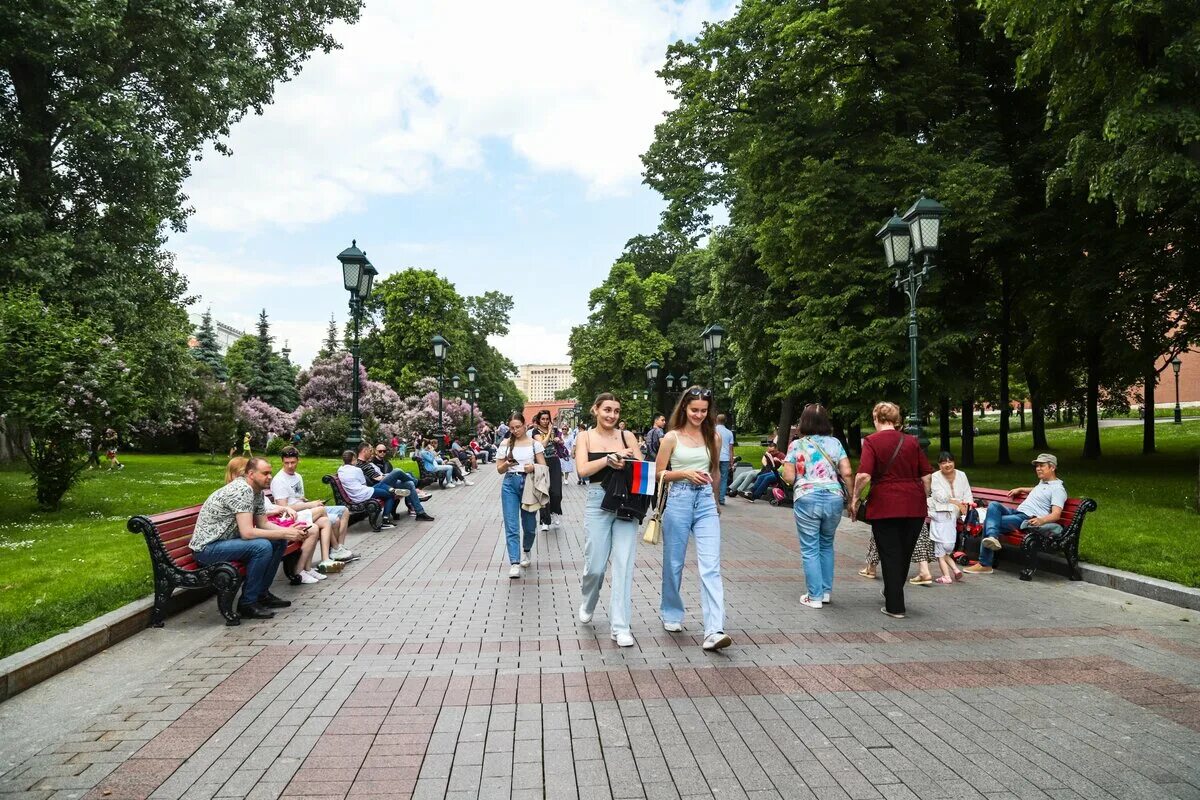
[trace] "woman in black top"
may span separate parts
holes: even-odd
[[[549,410],[541,410],[534,420],[533,437],[543,445],[545,461],[550,473],[549,502],[540,511],[541,532],[549,531],[554,515],[562,516],[561,502],[563,480],[562,465],[557,451],[562,444],[562,434],[551,424],[551,415]]]

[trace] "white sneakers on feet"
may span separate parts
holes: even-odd
[[[617,642],[620,647],[630,647],[635,644],[635,640],[630,632],[624,631],[626,632],[611,632],[611,639]]]
[[[319,578],[316,577],[308,571],[301,571],[299,574],[301,584],[314,584],[319,582]]]
[[[523,554],[519,564],[522,567],[528,567],[531,562],[530,554],[527,550]]]
[[[663,621],[663,629],[668,632],[680,632],[683,630],[683,626],[681,622],[667,622]]]
[[[542,523],[539,528],[540,532],[545,532],[549,531],[550,527],[549,524],[543,523]]]
[[[820,609],[824,606],[822,600],[813,600],[807,593],[800,598],[800,603],[805,606],[814,609]]]
[[[333,560],[340,561],[350,560],[354,556],[353,552],[343,546],[337,546],[331,550],[330,556]]]
[[[727,647],[732,644],[731,638],[723,632],[719,632],[707,635],[701,648],[708,651],[719,650]]]
[[[521,578],[521,568],[520,564],[511,564],[509,572],[509,579]]]
[[[822,597],[822,602],[825,604],[831,604],[832,600],[831,599],[831,592],[825,592]]]
[[[463,483],[468,486],[473,486],[474,482],[464,478]]]
[[[327,580],[328,576],[319,572],[314,567],[313,569],[307,570],[308,574],[314,577],[319,581]]]
[[[591,622],[593,614],[586,610],[586,606],[581,604],[578,611],[578,618],[581,623],[586,624]]]

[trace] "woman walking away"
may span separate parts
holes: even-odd
[[[800,436],[791,444],[783,466],[783,480],[793,485],[793,510],[808,592],[800,598],[801,605],[819,610],[826,603],[830,603],[834,570],[834,537],[844,509],[849,502],[849,487],[852,481],[851,465],[842,445],[832,434],[832,427],[826,410],[819,404],[809,404],[802,412],[799,425]]]
[[[551,424],[551,415],[549,410],[541,410],[535,418],[532,433],[535,439],[543,445],[545,462],[550,471],[549,502],[540,509],[541,532],[548,531],[552,522],[558,526],[552,515],[562,516],[561,500],[562,496],[563,472],[559,450],[564,446],[561,432]]]
[[[859,497],[867,485],[871,486],[865,518],[871,525],[883,575],[885,604],[881,612],[897,619],[905,617],[904,587],[910,559],[927,512],[926,503],[932,470],[916,438],[905,435],[898,429],[901,417],[899,407],[889,402],[880,402],[873,408],[873,422],[877,432],[865,438],[852,497]],[[851,506],[852,519],[857,518],[857,510]]]
[[[963,574],[953,560],[953,554],[957,538],[957,525],[960,518],[965,516],[974,499],[966,473],[956,470],[953,454],[943,450],[938,457],[938,471],[933,473],[931,483],[931,493],[928,499],[928,509],[931,521],[931,536],[934,546],[934,552],[942,574],[936,582],[943,585],[963,580]]]
[[[703,650],[720,650],[733,643],[724,630],[723,587],[720,570],[720,550],[721,536],[718,505],[720,440],[712,411],[712,390],[691,386],[680,398],[670,418],[667,433],[660,444],[656,465],[664,483],[661,490],[668,492],[662,517],[663,539],[663,564],[661,614],[664,629],[669,632],[683,631],[684,608],[680,588],[689,538],[694,536],[697,564],[701,587],[701,603],[705,632]]]
[[[609,603],[611,636],[623,648],[635,643],[630,629],[633,571],[638,535],[636,520],[618,518],[615,513],[603,509],[604,482],[614,470],[623,470],[626,460],[639,460],[632,435],[618,428],[621,404],[612,393],[601,393],[591,408],[597,426],[578,435],[575,455],[576,469],[581,479],[590,479],[585,504],[585,569],[581,582],[582,602],[578,611],[580,623],[590,623],[596,607],[610,557],[612,562],[611,598]]]
[[[537,464],[545,465],[542,444],[529,436],[523,414],[514,410],[509,421],[509,435],[500,445],[497,454],[497,471],[503,476],[501,486],[501,498],[508,555],[510,563],[509,578],[521,578],[521,568],[530,565],[530,554],[536,535],[537,516],[535,512],[523,510],[522,503],[525,483]],[[523,543],[521,539],[522,529],[524,534]]]

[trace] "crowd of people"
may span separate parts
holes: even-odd
[[[875,405],[872,416],[875,432],[864,439],[857,470],[833,432],[828,413],[820,404],[805,405],[786,452],[768,448],[759,468],[734,472],[733,436],[713,407],[712,391],[695,385],[681,395],[669,418],[659,414],[643,439],[626,430],[620,419],[621,403],[611,392],[599,395],[590,409],[596,425],[560,430],[545,410],[527,422],[521,411],[464,445],[451,438],[442,452],[436,440],[422,440],[412,454],[442,486],[473,485],[465,476],[489,462],[500,475],[500,499],[509,578],[519,579],[530,565],[538,533],[558,527],[564,485],[575,478],[586,487],[584,561],[577,618],[585,625],[592,619],[607,572],[611,566],[610,635],[622,648],[635,644],[631,627],[633,576],[639,525],[650,499],[637,512],[619,498],[630,461],[653,460],[658,484],[644,493],[656,496],[663,546],[660,617],[665,632],[682,632],[686,614],[681,588],[688,543],[694,539],[705,650],[720,650],[733,642],[724,629],[724,598],[721,574],[721,508],[728,494],[754,500],[782,485],[791,499],[806,588],[798,603],[817,610],[833,602],[834,538],[844,515],[867,522],[873,531],[863,578],[883,577],[883,613],[896,619],[906,616],[905,585],[955,584],[967,574],[989,575],[1004,532],[1057,525],[1068,497],[1053,454],[1042,454],[1033,462],[1038,484],[1011,490],[1010,497],[1024,499],[1015,507],[993,502],[986,509],[978,563],[961,569],[954,558],[963,522],[976,512],[970,483],[949,452],[941,452],[935,471],[916,438],[901,432],[899,407],[886,401]],[[228,462],[226,485],[212,494],[201,509],[191,544],[201,565],[236,559],[246,564],[246,578],[238,611],[243,617],[264,618],[290,603],[272,594],[270,587],[288,542],[302,542],[294,583],[319,583],[356,557],[345,545],[350,515],[345,507],[307,499],[294,446],[281,453],[281,472],[275,476],[267,459],[240,456]],[[387,444],[366,445],[344,452],[337,475],[350,503],[381,500],[386,529],[407,513],[419,521],[434,521],[423,505],[433,496],[419,489],[419,478],[392,466]],[[940,575],[933,579],[929,565],[937,563]]]

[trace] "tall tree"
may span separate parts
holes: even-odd
[[[268,317],[265,308],[260,313],[246,388],[248,397],[258,397],[268,404],[285,411],[293,411],[300,402],[295,386],[295,369],[273,350]]]
[[[199,361],[208,366],[213,376],[219,381],[225,381],[227,374],[225,364],[217,343],[215,331],[212,323],[211,310],[206,310],[202,317],[201,324],[196,331],[197,346],[192,349],[192,355]]]
[[[342,350],[342,345],[339,341],[337,326],[334,314],[331,313],[326,335],[321,348],[318,352],[318,358],[323,359],[328,358],[333,355]]]

